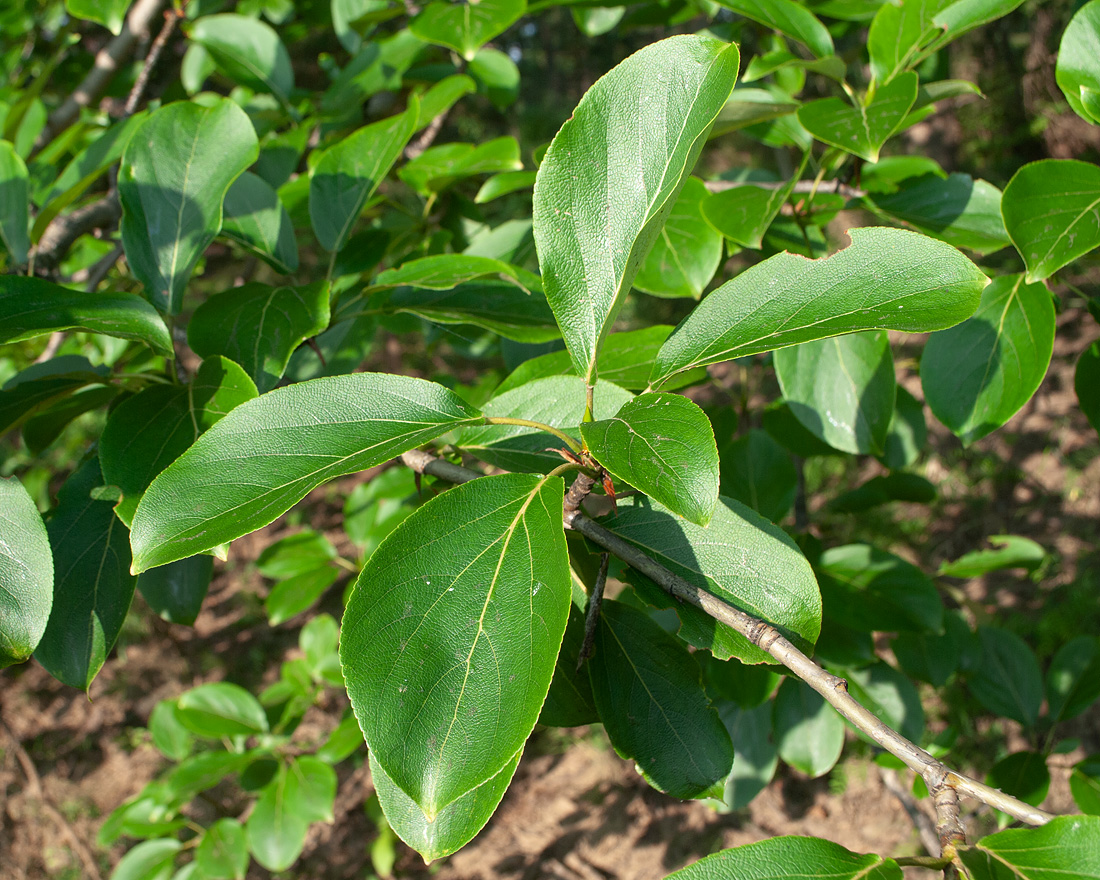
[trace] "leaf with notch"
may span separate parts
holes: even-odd
[[[0,478],[0,600],[0,668],[24,661],[33,653],[42,636],[51,612],[54,568],[49,539],[41,517],[32,499],[17,478]]]
[[[239,406],[206,433],[150,484],[135,514],[132,535],[135,573],[204,551],[269,524],[323,481],[377,465],[463,424],[480,421],[482,415],[444,387],[424,380],[388,374],[363,373],[317,379],[278,389]]]
[[[361,573],[344,614],[340,651],[348,692],[371,752],[393,782],[415,802],[431,822],[444,808],[493,778],[514,758],[533,728],[549,687],[567,621],[571,590],[561,508],[565,485],[560,478],[510,474],[483,478],[453,488],[419,508],[382,542]]]
[[[676,329],[659,352],[650,379],[653,388],[664,386],[675,374],[693,368],[810,341],[858,331],[884,329],[926,332],[953,326],[974,313],[988,279],[972,262],[950,245],[905,230],[866,227],[849,229],[850,246],[816,261],[783,252],[750,268],[706,297]]]
[[[552,142],[539,169],[534,191],[534,234],[545,289],[577,371],[589,384],[595,383],[597,355],[638,272],[699,155],[706,135],[733,88],[739,61],[738,48],[707,37],[683,35],[651,45],[631,56],[592,86]]]
[[[907,71],[878,89],[868,104],[855,104],[837,97],[826,98],[804,104],[797,111],[798,120],[816,139],[858,156],[869,162],[877,162],[881,148],[904,121],[917,97],[918,75]]]
[[[456,2],[445,1],[428,4],[410,23],[409,28],[419,39],[453,49],[467,61],[471,61],[483,45],[502,33],[523,15],[527,6],[526,0],[460,0]]]

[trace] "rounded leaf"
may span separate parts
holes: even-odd
[[[30,495],[15,477],[0,479],[0,668],[26,660],[34,651],[45,630],[52,606],[54,566],[50,544],[45,525]]]

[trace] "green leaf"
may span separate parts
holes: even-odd
[[[1062,35],[1057,57],[1055,73],[1056,80],[1074,112],[1087,121],[1094,124],[1098,121],[1085,102],[1092,94],[1100,90],[1100,2],[1093,0],[1078,8]]]
[[[265,609],[272,627],[282,623],[311,607],[338,578],[341,572],[330,566],[324,566],[299,573],[279,582],[265,600]]]
[[[366,42],[348,65],[342,70],[322,96],[321,107],[323,115],[335,118],[338,125],[345,120],[347,125],[356,125],[361,118],[362,106],[372,95],[384,90],[401,91],[403,76],[426,45],[406,28],[402,28],[392,35]]]
[[[852,544],[825,550],[817,564],[823,598],[827,609],[831,606],[844,610],[839,619],[854,628],[869,631],[941,632],[943,625],[943,604],[933,583],[917,567],[894,555],[865,544]]]
[[[774,733],[779,755],[789,765],[813,778],[824,775],[838,762],[843,748],[845,727],[842,718],[816,691],[797,679],[788,678],[781,684],[774,702]]]
[[[885,466],[894,470],[911,466],[917,461],[927,442],[927,426],[925,421],[923,404],[902,386],[898,384],[894,413],[889,426],[885,443],[884,454],[879,458]]]
[[[271,390],[279,382],[294,351],[304,340],[320,333],[329,326],[329,284],[319,281],[300,287],[273,287],[254,281],[214,295],[196,309],[188,326],[188,345],[203,358],[223,356],[240,364],[255,383],[260,394]]]
[[[803,6],[791,0],[718,0],[720,5],[788,36],[805,44],[817,57],[832,56],[834,49],[833,42],[828,30],[816,16]]]
[[[372,751],[369,756],[372,781],[387,821],[398,837],[415,850],[428,862],[450,855],[471,841],[486,824],[503,797],[519,763],[519,752],[493,777],[441,809],[430,822],[421,808],[390,779]]]
[[[782,836],[722,851],[706,857],[670,875],[668,880],[724,880],[751,877],[755,880],[786,880],[796,871],[802,876],[835,880],[902,880],[902,871],[894,861],[877,855],[858,855],[833,842],[811,837]]]
[[[621,602],[604,601],[596,634],[595,652],[588,664],[595,704],[617,754],[635,761],[638,770],[649,784],[675,798],[719,797],[735,756],[729,734],[702,690],[699,665],[680,642],[666,632],[646,614]]]
[[[559,322],[577,373],[591,385],[596,381],[598,353],[649,249],[656,240],[700,152],[707,133],[733,88],[739,61],[738,48],[707,37],[684,35],[663,40],[632,55],[590,88],[552,142],[539,169],[534,192],[534,234],[547,297]]]
[[[972,641],[972,632],[957,612],[947,611],[944,616],[944,635],[933,635],[922,633],[901,632],[891,643],[891,648],[902,670],[912,677],[926,681],[941,689],[959,669],[966,643]]]
[[[490,279],[511,282],[526,293],[540,285],[537,277],[503,261],[487,257],[467,254],[438,254],[408,261],[397,267],[385,270],[376,277],[371,285],[372,289],[406,286],[437,291],[444,291],[453,289],[464,283],[480,279]]]
[[[865,330],[890,329],[921,333],[953,326],[974,313],[987,279],[977,267],[951,246],[909,231],[884,228],[854,228],[849,231],[852,243],[845,249],[816,261],[783,252],[746,270],[708,296],[675,330],[659,353],[650,379],[653,387],[661,387],[677,372],[804,342]]]
[[[509,171],[493,175],[484,182],[478,191],[474,200],[475,204],[483,204],[494,200],[510,193],[531,188],[535,182],[536,176],[536,171]]]
[[[236,363],[220,357],[206,359],[187,386],[152,386],[125,400],[111,412],[100,441],[100,453],[105,481],[122,490],[122,498],[116,506],[116,513],[123,522],[130,526],[142,495],[156,476],[191,446],[199,436],[238,405],[257,396],[253,382]]]
[[[969,249],[983,255],[997,251],[1011,243],[1001,215],[1001,192],[984,180],[975,180],[966,174],[954,173],[945,179],[933,173],[907,182],[895,193],[871,194],[866,201],[870,207],[887,220],[946,242],[956,247]]]
[[[827,510],[848,513],[860,513],[878,506],[896,501],[905,501],[928,504],[936,498],[936,488],[929,480],[916,474],[900,472],[874,477],[854,489],[836,496],[825,505]]]
[[[708,692],[724,701],[732,701],[741,708],[748,709],[760,706],[769,701],[781,679],[780,674],[773,667],[761,665],[748,665],[736,659],[720,660],[711,655],[704,664],[705,683]],[[770,709],[768,722],[770,730]]]
[[[1093,755],[1075,765],[1069,779],[1069,784],[1074,801],[1083,813],[1093,816],[1100,816],[1100,756]]]
[[[600,36],[612,30],[622,19],[626,11],[625,6],[584,8],[585,7],[571,6],[571,12],[575,23],[580,31],[591,38]]]
[[[78,355],[63,355],[25,368],[10,378],[0,389],[0,430],[5,432],[17,426],[33,414],[53,405],[60,405],[82,389],[102,387],[107,372],[106,368],[95,368],[85,357]]]
[[[305,529],[280,539],[267,546],[256,560],[256,567],[263,576],[274,579],[284,579],[296,576],[324,566],[337,557],[338,553],[326,536],[311,529]]]
[[[195,851],[195,862],[202,877],[214,880],[243,880],[249,864],[249,852],[244,828],[238,820],[233,818],[224,818],[216,821],[207,829]]]
[[[800,105],[797,101],[776,87],[764,88],[747,88],[739,87],[734,90],[721,110],[710,133],[711,138],[724,134],[786,117],[794,113]]]
[[[998,789],[1031,805],[1038,806],[1045,799],[1050,787],[1051,777],[1043,755],[1033,751],[1024,751],[1011,754],[997,762],[990,770],[986,778],[986,784]]]
[[[499,110],[503,111],[512,105],[517,99],[519,94],[520,74],[516,63],[504,52],[488,47],[479,50],[468,66],[469,73],[477,79],[479,91],[487,96],[492,104]]]
[[[449,110],[455,103],[465,95],[476,91],[476,84],[474,80],[464,74],[457,74],[446,77],[432,85],[428,91],[420,95],[419,115],[417,125],[418,129],[429,125],[433,119]]]
[[[453,49],[468,61],[472,60],[483,45],[502,33],[523,15],[526,10],[526,0],[479,0],[475,2],[447,2],[430,3],[410,22],[409,29],[421,40]]]
[[[158,354],[171,356],[173,350],[170,336],[162,318],[150,305],[138,296],[124,293],[98,293],[93,296],[37,278],[4,274],[0,279],[0,343],[18,342],[59,331],[80,330],[144,342]]]
[[[417,803],[430,822],[448,805],[494,777],[514,758],[533,728],[546,695],[564,632],[570,601],[570,580],[561,511],[564,485],[561,479],[512,474],[484,478],[454,488],[424,504],[383,541],[361,573],[345,612],[340,650],[348,692],[372,753],[395,784]]]
[[[821,74],[840,83],[845,82],[846,66],[843,60],[835,55],[828,55],[818,59],[806,59],[785,50],[774,50],[753,57],[741,75],[742,83],[755,82],[773,73],[782,72],[807,71]]]
[[[735,757],[732,771],[726,781],[721,801],[731,810],[743,809],[771,782],[778,765],[778,755],[776,747],[772,741],[772,706],[768,702],[746,710],[731,702],[725,702],[719,708],[719,714],[730,735],[734,749]]]
[[[1026,282],[1031,283],[1046,279],[1059,269],[1100,245],[1100,169],[1091,163],[1067,160],[1043,160],[1025,165],[1017,171],[1005,188],[1002,198],[1002,213],[1008,234],[1027,267]]]
[[[298,803],[297,808],[299,815],[308,822],[334,822],[334,804],[337,786],[337,776],[331,765],[311,755],[304,755],[299,757],[292,758],[287,769],[288,776],[296,776],[298,780]]]
[[[130,4],[129,0],[65,0],[65,8],[74,17],[95,22],[101,24],[117,36],[120,34]]]
[[[331,764],[335,764],[344,760],[364,745],[364,739],[357,720],[352,713],[348,713],[331,733],[325,742],[315,754],[318,758]]]
[[[285,870],[296,861],[302,850],[310,822],[302,812],[303,798],[300,788],[301,776],[291,771],[285,764],[280,763],[277,775],[263,790],[245,826],[249,849],[258,863],[270,871],[277,872]]]
[[[330,659],[337,656],[339,633],[339,625],[330,614],[321,614],[309,621],[302,629],[299,635],[299,645],[311,667],[316,671],[322,670]]]
[[[274,189],[261,177],[247,171],[234,181],[226,194],[223,206],[224,215],[221,234],[239,243],[257,255],[281,274],[290,274],[296,271],[299,265],[298,249],[291,220]]]
[[[29,224],[30,185],[26,166],[11,143],[0,140],[0,237],[11,258],[12,265],[26,264],[30,247]]]
[[[920,742],[925,729],[925,717],[918,692],[908,678],[885,662],[878,661],[859,669],[846,669],[841,673],[847,682],[851,693],[861,704],[887,725],[914,742]]]
[[[367,482],[358,484],[345,500],[343,511],[343,527],[349,539],[360,549],[362,558],[368,558],[381,541],[385,537],[418,506],[421,500],[417,487],[416,474],[406,467],[395,467],[383,472]]]
[[[73,391],[68,397],[63,397],[43,406],[36,406],[22,427],[21,432],[25,446],[32,455],[39,455],[57,440],[67,426],[80,415],[104,407],[120,394],[123,389],[110,385],[92,385]]]
[[[738,502],[721,497],[707,529],[689,523],[647,499],[631,498],[620,502],[618,515],[603,521],[606,528],[648,553],[679,576],[742,610],[777,627],[803,651],[810,653],[820,630],[821,608],[817,585],[807,560],[784,532]],[[777,662],[738,633],[688,604],[674,603],[682,624],[680,636],[695,646],[708,649],[720,660],[734,656],[749,664]],[[627,577],[640,588],[648,585],[643,598],[669,606],[675,601],[642,576],[629,570]]]
[[[111,875],[110,880],[168,880],[172,873],[175,857],[182,847],[181,842],[173,838],[161,838],[141,842],[128,851],[119,862]]]
[[[525,291],[506,281],[466,282],[449,290],[428,290],[412,288],[399,288],[386,300],[386,307],[395,311],[413,314],[438,324],[468,324],[487,329],[506,338],[521,342],[541,343],[560,338],[559,330],[542,291]]]
[[[977,631],[982,645],[982,658],[978,668],[969,681],[971,691],[978,702],[993,713],[1013,719],[1028,727],[1036,725],[1043,696],[1042,676],[1034,653],[1020,637],[1007,630],[990,626],[981,626]]]
[[[921,382],[927,403],[936,417],[967,445],[1002,426],[1028,402],[1045,377],[1053,349],[1055,330],[1055,309],[1050,293],[1042,283],[1025,284],[1023,275],[998,277],[983,291],[981,303],[974,316],[957,326],[930,336],[921,359]]]
[[[201,16],[189,28],[189,37],[207,51],[221,71],[232,81],[257,91],[272,93],[285,103],[294,87],[294,76],[289,53],[274,29],[261,20],[231,13]]]
[[[917,97],[918,78],[916,73],[905,72],[878,89],[869,103],[855,105],[841,98],[826,98],[804,104],[797,111],[798,122],[818,140],[860,157],[869,162],[877,162],[881,148],[896,130],[901,126]]]
[[[797,419],[816,436],[835,448],[852,453],[882,453],[894,411],[896,380],[888,335],[883,329],[813,341],[781,349],[774,354],[775,370],[786,401]]]
[[[94,500],[91,493],[103,483],[98,460],[93,458],[81,466],[64,484],[58,494],[58,504],[47,526],[54,563],[54,586],[52,610],[44,633],[34,656],[57,680],[86,691],[101,667],[119,635],[132,599],[135,579],[129,574],[130,554],[125,526],[114,515],[111,502]]]
[[[1085,416],[1096,431],[1100,433],[1100,342],[1095,342],[1080,354],[1076,367],[1074,384],[1080,407]]]
[[[1021,568],[1030,571],[1036,570],[1048,556],[1043,547],[1032,540],[1024,537],[1011,535],[993,535],[987,540],[998,549],[983,549],[970,552],[956,560],[942,563],[937,573],[941,576],[964,578],[974,578],[993,571],[1016,568]]]
[[[314,488],[329,479],[372,467],[462,424],[479,421],[481,415],[446,388],[427,381],[395,375],[362,373],[314,380],[276,390],[237,407],[157,477],[142,498],[134,517],[132,540],[135,551],[134,570],[138,572],[211,549],[270,523]]]
[[[686,397],[664,392],[642,394],[629,401],[610,419],[582,423],[580,427],[586,447],[600,464],[614,476],[647,494],[674,512],[701,526],[707,526],[718,500],[719,462],[711,423],[701,409]]]
[[[520,157],[518,143],[514,137],[504,136],[475,146],[467,143],[450,143],[431,147],[419,156],[405,164],[398,172],[399,177],[426,197],[444,189],[456,182],[477,175],[520,170],[524,167]]]
[[[146,571],[139,575],[136,586],[146,601],[155,612],[169,622],[193,626],[205,598],[213,573],[213,556],[197,555]]]
[[[554,673],[548,693],[538,719],[538,724],[555,727],[570,727],[599,722],[599,717],[595,707],[589,678],[586,668],[578,669],[578,660],[585,637],[585,615],[575,604],[571,604],[563,642],[557,658]]]
[[[702,207],[709,199],[705,185],[698,178],[690,177],[685,183],[659,235],[634,280],[634,287],[652,295],[671,298],[688,297],[699,299],[720,266],[723,248],[721,235],[704,218]]]
[[[763,237],[789,196],[797,180],[796,174],[784,185],[774,189],[743,183],[710,195],[702,204],[702,213],[708,223],[723,236],[744,247],[761,249]]]
[[[177,702],[179,720],[187,729],[201,736],[216,739],[227,736],[259,734],[268,731],[268,722],[263,708],[253,695],[239,685],[226,682],[216,682],[199,686],[183,693]]]
[[[25,661],[33,653],[43,634],[50,616],[53,595],[54,569],[49,539],[41,517],[32,499],[17,478],[0,478],[0,668]]]
[[[1095,637],[1082,635],[1074,638],[1062,645],[1055,654],[1046,675],[1046,693],[1048,701],[1048,715],[1053,722],[1073,718],[1093,704],[1100,695],[1100,643]]]
[[[720,450],[721,492],[725,495],[741,502],[772,522],[779,522],[791,511],[796,495],[798,478],[796,468],[789,454],[764,431],[752,428],[748,433]]]
[[[575,376],[554,376],[536,380],[493,398],[483,407],[485,416],[529,419],[561,429],[572,436],[580,436],[577,427],[583,419],[585,404],[585,381]],[[553,450],[564,446],[562,441],[536,428],[510,425],[489,425],[482,427],[466,428],[460,431],[454,441],[455,445],[486,462],[509,471],[533,471],[545,473],[563,462],[561,457]],[[595,388],[593,416],[597,419],[610,418],[632,397],[631,393],[600,379]]]
[[[155,746],[164,756],[174,761],[182,761],[190,755],[194,741],[193,734],[181,723],[178,712],[178,706],[175,701],[163,700],[156,704],[151,714],[148,727]]]
[[[932,35],[932,17],[948,0],[935,0],[930,3],[881,4],[871,23],[868,34],[867,45],[873,79],[880,84],[887,83],[899,74],[916,65],[920,59],[920,49]]]
[[[203,251],[222,228],[223,200],[232,182],[258,158],[259,146],[250,119],[234,101],[217,97],[206,105],[188,102],[171,103],[151,113],[127,143],[120,165],[118,188],[122,208],[121,235],[129,267],[145,287],[147,297],[160,311],[175,315],[182,309],[184,291]]]
[[[958,0],[946,3],[935,15],[933,25],[943,32],[933,44],[933,48],[938,48],[957,38],[968,31],[1006,15],[1021,5],[1024,0]]]
[[[1095,845],[1100,833],[1100,816],[1058,816],[1039,828],[1009,829],[980,839],[974,847],[959,847],[959,854],[975,880],[1063,880],[1068,875],[1085,880],[1100,878],[1100,849]]]
[[[418,100],[411,95],[405,112],[366,126],[337,142],[322,153],[311,171],[309,194],[309,210],[312,227],[319,242],[329,252],[338,252],[344,247],[364,207],[401,154],[416,129],[419,111]]]

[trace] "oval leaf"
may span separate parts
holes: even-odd
[[[840,757],[844,743],[845,727],[841,716],[815,691],[806,684],[796,679],[788,678],[781,684],[774,702],[774,733],[780,757],[791,766],[815,779],[831,770]]]
[[[526,0],[462,0],[455,2],[446,1],[430,4],[412,20],[409,26],[410,31],[421,40],[454,49],[467,61],[471,61],[483,45],[504,31],[525,13],[527,5]]]
[[[195,860],[202,877],[214,880],[244,880],[249,862],[249,855],[246,836],[244,828],[238,820],[231,818],[223,818],[213,823],[203,836],[195,852]]]
[[[1090,706],[1100,695],[1100,641],[1091,636],[1078,636],[1060,647],[1052,659],[1046,678],[1046,692],[1048,700],[1048,713],[1052,721],[1065,720],[1076,716]]]
[[[720,4],[744,16],[776,30],[803,43],[819,58],[833,54],[833,42],[828,30],[816,16],[803,6],[791,0],[719,0]]]
[[[481,415],[445,387],[423,380],[393,375],[365,373],[317,379],[273,391],[234,409],[155,479],[140,502],[133,521],[134,570],[138,572],[211,549],[270,523],[323,481],[377,465],[464,423],[479,421]]]
[[[0,478],[0,668],[24,661],[33,653],[42,636],[51,612],[54,568],[49,539],[41,517],[31,497],[16,478]]]
[[[236,83],[257,91],[269,92],[285,102],[294,86],[294,76],[289,53],[274,28],[259,19],[230,13],[203,16],[195,20],[189,31],[189,38],[204,48],[222,72]]]
[[[1092,0],[1077,10],[1063,33],[1057,57],[1055,74],[1057,82],[1074,112],[1087,121],[1095,124],[1098,120],[1085,104],[1085,96],[1100,90],[1100,0]]]
[[[721,261],[723,247],[721,235],[705,218],[702,208],[709,200],[705,184],[696,178],[688,178],[660,233],[634,281],[634,287],[652,295],[671,298],[684,297],[699,298],[716,273]]]
[[[580,424],[586,446],[596,460],[614,476],[649,495],[669,509],[704,527],[710,520],[718,500],[719,464],[713,430],[709,419],[697,405],[681,395],[658,392],[641,395],[629,401],[610,419]]]
[[[197,555],[143,572],[138,578],[136,586],[150,607],[166,621],[190,626],[194,624],[206,595],[213,573],[213,557],[208,555]]]
[[[247,115],[234,101],[219,97],[206,106],[191,102],[175,102],[152,112],[132,136],[123,153],[117,185],[123,213],[120,228],[128,264],[146,289],[146,295],[160,311],[175,315],[182,307],[184,290],[203,251],[221,229],[224,197],[232,182],[259,157],[258,139]]]
[[[1080,407],[1085,416],[1096,431],[1100,433],[1100,342],[1095,342],[1081,354],[1076,366],[1074,384]]]
[[[708,131],[733,88],[740,59],[737,48],[706,36],[677,36],[646,47],[617,66],[587,92],[551,144],[538,171],[533,202],[534,236],[547,297],[558,321],[578,374],[590,384],[595,383],[597,354],[646,255],[658,235],[702,147]]]
[[[258,863],[272,872],[283,871],[295,862],[302,850],[310,822],[304,814],[300,786],[300,775],[289,771],[286,765],[280,764],[277,775],[262,791],[246,823],[246,832],[250,851]]]
[[[972,694],[986,709],[998,715],[1009,717],[1027,726],[1033,726],[1037,721],[1043,696],[1042,676],[1034,653],[1020,637],[1010,631],[990,626],[982,626],[978,631],[982,647],[982,658],[978,668],[969,681]]]
[[[1100,848],[1095,844],[1100,837],[1100,816],[1058,816],[1039,828],[1009,829],[980,839],[974,847],[960,847],[959,854],[975,880],[1064,880],[1068,875],[1086,880],[1100,877]]]
[[[267,718],[262,707],[255,697],[241,686],[226,682],[217,682],[198,686],[184,693],[177,701],[177,714],[181,723],[189,730],[202,736],[218,739],[224,736],[246,735],[262,733],[268,730]]]
[[[564,488],[562,479],[512,474],[484,478],[453,488],[417,510],[381,543],[360,575],[344,616],[340,651],[349,697],[374,758],[432,822],[447,806],[497,775],[516,755],[533,728],[549,687],[567,621],[571,589],[561,510]]]
[[[876,855],[858,855],[833,842],[816,838],[791,836],[774,838],[716,853],[670,875],[668,880],[723,880],[751,877],[755,880],[785,880],[793,875],[838,880],[902,880],[902,871],[895,861]]]
[[[290,274],[299,268],[299,255],[292,222],[276,191],[261,177],[246,170],[230,187],[224,200],[222,234],[254,252],[281,274]]]
[[[30,246],[29,224],[30,185],[26,166],[12,144],[7,141],[0,140],[0,237],[10,256],[12,264],[19,265],[26,263]]]
[[[682,643],[667,633],[645,613],[619,602],[603,602],[593,656],[588,664],[595,703],[612,744],[620,755],[635,761],[638,770],[654,788],[678,798],[719,797],[732,766],[734,755],[730,736],[702,690],[700,667]]]
[[[651,375],[651,385],[658,388],[680,371],[791,345],[864,330],[887,329],[923,332],[951,327],[974,313],[988,279],[975,265],[953,247],[909,231],[884,228],[854,228],[848,231],[852,242],[846,249],[814,261],[785,252],[750,268],[709,295],[674,331],[659,353]]]

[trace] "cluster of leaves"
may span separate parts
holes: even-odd
[[[159,99],[114,121],[88,109],[60,132],[50,129],[46,87],[74,21],[51,5],[58,53],[8,87],[0,145],[0,232],[11,272],[0,278],[0,341],[12,344],[0,397],[0,430],[21,429],[25,449],[4,466],[27,471],[85,413],[105,413],[102,429],[43,517],[20,479],[0,480],[0,662],[35,659],[60,681],[87,690],[117,639],[136,588],[166,620],[193,623],[229,543],[274,521],[325,481],[374,467],[427,443],[506,472],[465,482],[417,506],[409,474],[391,470],[347,499],[346,527],[363,558],[344,561],[321,534],[301,532],[266,551],[260,570],[277,581],[266,606],[273,625],[309,611],[347,567],[359,572],[340,627],[318,615],[303,629],[303,653],[258,700],[232,684],[207,684],[159,706],[150,725],[159,748],[178,765],[111,816],[103,838],[148,837],[121,862],[116,877],[242,877],[250,858],[279,871],[297,858],[309,823],[331,818],[336,764],[366,739],[377,798],[393,831],[427,858],[447,856],[473,838],[500,804],[534,726],[602,723],[613,745],[659,791],[743,807],[771,780],[779,759],[815,777],[835,766],[846,738],[845,723],[808,684],[773,672],[774,657],[628,567],[613,571],[628,586],[594,620],[592,656],[578,669],[598,555],[562,523],[564,475],[581,468],[624,495],[603,526],[693,585],[770,624],[835,674],[889,726],[947,756],[952,737],[928,738],[915,680],[940,688],[959,677],[982,708],[1037,732],[1082,712],[1100,696],[1100,641],[1086,635],[1063,646],[1047,669],[1019,637],[945,607],[938,584],[911,563],[870,544],[821,547],[801,521],[784,531],[805,459],[842,453],[877,457],[888,472],[832,501],[830,510],[856,512],[894,500],[929,501],[936,488],[914,472],[927,435],[923,404],[898,385],[888,330],[931,334],[921,356],[920,387],[931,413],[968,445],[1004,424],[1036,391],[1050,363],[1056,323],[1049,279],[1100,244],[1097,167],[1070,159],[1027,164],[1001,190],[918,156],[885,155],[889,141],[974,85],[935,77],[935,60],[956,37],[1010,12],[1020,3],[726,0],[572,11],[584,34],[652,25],[691,31],[644,46],[595,83],[530,169],[515,137],[433,144],[448,113],[472,102],[512,103],[520,76],[514,57],[489,44],[514,26],[548,27],[522,0],[428,4],[414,16],[390,0],[333,0],[332,5],[244,2],[233,13],[196,0],[180,16],[187,49]],[[1063,866],[1095,874],[1100,821],[1090,815],[992,835],[959,852],[971,877],[1051,876]],[[494,388],[357,370],[377,336],[451,328],[451,351],[515,365]],[[900,878],[898,862],[814,840],[778,839],[712,856],[684,872],[710,877],[833,865],[830,876]],[[781,395],[739,435],[726,406],[704,410],[679,390],[708,383],[706,367],[737,359],[749,370],[774,370]],[[1066,29],[1057,74],[1072,108],[1091,123],[1100,91],[1100,0],[1092,0]],[[182,813],[192,796],[230,775],[257,798],[249,817],[196,828]],[[297,722],[324,685],[344,685],[354,712],[324,744],[290,744]],[[707,181],[691,175],[705,149],[726,139],[769,147],[786,169],[740,168]],[[938,578],[1039,565],[1043,549],[1007,535],[998,545],[943,565]],[[1047,793],[1046,748],[1012,754],[991,770],[990,781],[1035,804]],[[693,305],[680,325],[621,326],[632,289]],[[1081,409],[1100,428],[1100,347],[1092,345],[1076,368]],[[828,225],[841,209],[864,210],[888,225],[850,228],[847,245],[830,255]],[[343,57],[303,72],[288,47],[331,34]],[[121,30],[120,3],[67,1],[66,14]],[[1099,762],[1088,759],[1073,772],[1081,810],[1098,814]],[[40,363],[24,341],[48,335],[59,343]],[[6,39],[34,28],[13,10],[3,24]],[[99,207],[105,236],[77,227]],[[137,64],[132,95],[147,85]]]

